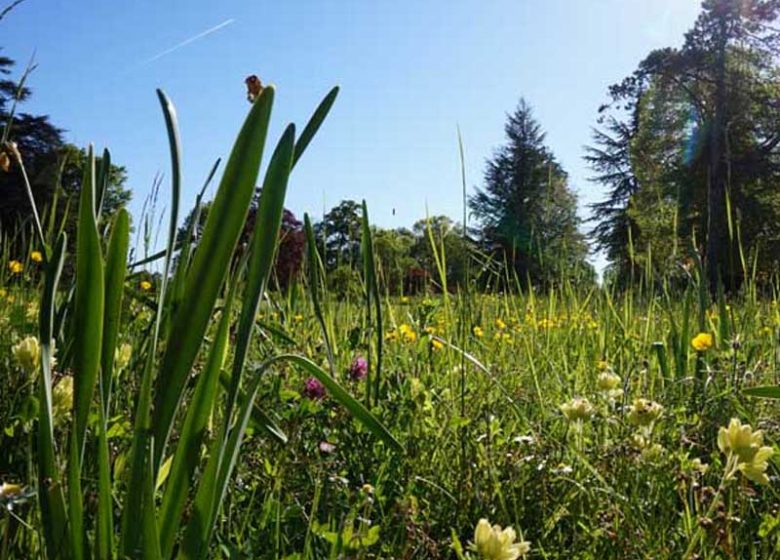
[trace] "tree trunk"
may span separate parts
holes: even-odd
[[[729,246],[729,241],[726,211],[726,163],[724,155],[724,142],[726,126],[726,49],[728,40],[726,15],[722,14],[720,19],[717,40],[714,111],[712,121],[710,145],[710,167],[707,202],[708,212],[706,263],[711,293],[716,293],[720,279],[725,278]]]

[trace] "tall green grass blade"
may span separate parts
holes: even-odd
[[[321,330],[327,353],[331,373],[334,374],[335,370],[335,362],[332,345],[322,309],[320,298],[320,292],[322,288],[322,279],[323,265],[318,251],[314,234],[309,216],[306,212],[304,215],[304,227],[306,236],[307,252],[307,268],[309,288],[313,309]]]
[[[102,344],[104,312],[104,272],[100,238],[95,220],[93,191],[95,179],[95,163],[93,151],[90,146],[87,166],[85,170],[81,190],[77,238],[75,302],[72,339],[74,382],[74,434],[78,449],[82,451],[90,407],[98,377]]]
[[[315,110],[312,116],[302,132],[295,146],[295,150],[292,163],[293,168],[296,164],[319,129],[321,125],[327,116],[339,92],[339,86],[334,86]]]
[[[156,91],[164,115],[169,141],[172,171],[172,186],[171,190],[172,204],[169,220],[169,236],[164,256],[163,272],[157,299],[157,309],[141,380],[134,424],[133,440],[130,453],[130,478],[123,511],[120,550],[126,556],[136,556],[144,545],[141,541],[145,527],[140,526],[137,521],[144,513],[144,506],[150,498],[147,494],[147,477],[150,468],[156,472],[157,464],[147,465],[147,459],[151,450],[152,410],[152,393],[158,341],[165,310],[166,294],[172,257],[176,243],[176,232],[180,194],[180,144],[175,110],[170,100],[160,89]]]
[[[231,318],[231,312],[236,283],[234,282],[227,297],[205,368],[199,376],[181,431],[180,437],[175,452],[160,511],[160,546],[163,556],[167,558],[171,556],[189,491],[190,483],[200,460],[201,445],[205,438],[208,421],[214,407],[218,392],[220,373],[228,348]]]
[[[95,199],[95,207],[96,219],[99,219],[101,215],[106,193],[110,182],[111,164],[111,158],[109,150],[105,148],[96,168]]]
[[[51,256],[46,265],[44,288],[39,311],[39,333],[41,349],[41,362],[42,378],[39,387],[39,410],[37,440],[38,459],[38,494],[47,553],[54,558],[59,550],[67,550],[67,516],[64,495],[57,463],[53,426],[54,422],[52,407],[52,382],[51,359],[54,353],[54,312],[55,298],[64,262],[67,238],[63,232],[58,238]]]
[[[265,290],[272,269],[283,212],[287,186],[291,169],[295,138],[295,126],[289,125],[283,134],[272,155],[264,180],[257,211],[256,223],[251,243],[251,251],[248,261],[246,285],[242,305],[237,333],[231,377],[231,381],[225,415],[227,430],[237,398],[244,366],[261,298]]]
[[[102,399],[105,417],[109,415],[115,351],[119,332],[125,279],[127,270],[127,261],[130,234],[129,213],[123,207],[117,213],[110,238],[106,256],[105,285],[104,329],[101,356],[101,381]]]
[[[107,431],[107,419],[106,412],[108,405],[102,400],[103,391],[101,385],[101,401],[99,409],[99,429],[97,446],[98,476],[98,504],[95,545],[96,551],[95,556],[100,560],[110,560],[113,556],[113,539],[114,535],[113,516],[113,506],[110,459]]]
[[[195,253],[187,278],[182,304],[176,311],[171,328],[174,334],[168,342],[158,376],[158,391],[154,407],[155,465],[160,464],[171,427],[182,396],[186,381],[199,350],[218,294],[228,272],[229,264],[245,221],[254,191],[266,137],[275,90],[269,85],[254,103],[246,119],[233,148],[205,225],[203,236]]]
[[[362,200],[362,228],[361,247],[362,251],[366,294],[365,298],[366,310],[369,328],[372,326],[372,314],[371,307],[373,301],[374,307],[373,314],[376,320],[375,330],[376,336],[377,359],[373,378],[367,378],[367,402],[370,407],[371,399],[370,394],[373,386],[373,396],[374,402],[378,402],[382,375],[383,341],[383,325],[381,301],[376,270],[376,264],[373,240],[371,232],[366,201]],[[370,355],[369,351],[369,372],[370,370]]]
[[[152,439],[149,447],[148,456],[146,461],[147,467],[143,494],[144,500],[143,517],[138,521],[142,524],[143,530],[143,553],[141,557],[144,560],[162,560],[162,554],[160,548],[160,537],[157,524],[157,517],[154,496],[155,488],[154,443]]]
[[[766,398],[771,399],[780,399],[780,386],[758,386],[756,387],[747,388],[742,391],[745,395],[756,397]]]
[[[86,556],[86,545],[87,537],[84,525],[84,510],[81,480],[81,466],[80,445],[74,428],[71,433],[69,443],[69,456],[67,473],[68,481],[68,498],[69,520],[70,540],[71,548],[70,552],[72,560],[83,560]]]

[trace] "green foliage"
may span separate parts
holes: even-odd
[[[642,268],[679,271],[691,244],[705,257],[712,294],[720,281],[729,289],[736,289],[748,274],[740,249],[763,253],[757,274],[766,279],[777,268],[780,255],[776,229],[765,225],[779,220],[780,199],[777,194],[780,117],[776,101],[780,86],[776,57],[780,50],[780,39],[774,23],[780,11],[780,2],[711,0],[703,4],[703,9],[680,49],[664,48],[651,52],[632,75],[610,88],[611,103],[601,109],[611,111],[605,130],[597,132],[587,158],[596,173],[595,180],[611,188],[606,200],[593,206],[598,225],[594,231],[596,241],[607,253],[623,283]]]
[[[576,197],[567,185],[567,175],[544,142],[545,135],[527,103],[522,99],[516,110],[509,115],[505,129],[507,143],[498,149],[487,163],[485,174],[485,186],[469,199],[469,204],[472,212],[481,225],[480,235],[487,250],[509,263],[523,285],[528,279],[534,284],[548,284],[586,266],[587,248],[578,228],[580,222],[576,212]]]

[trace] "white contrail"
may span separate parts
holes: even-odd
[[[181,42],[159,53],[140,63],[140,65],[145,65],[157,60],[183,47],[209,35],[231,24],[235,21],[232,17],[219,24]]]

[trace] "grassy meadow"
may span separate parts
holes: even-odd
[[[507,277],[493,284],[518,288],[442,291],[433,280],[423,294],[387,294],[373,251],[369,211],[364,205],[359,290],[341,299],[326,290],[327,277],[307,219],[308,248],[303,276],[283,293],[268,288],[288,179],[337,97],[333,89],[300,132],[291,125],[262,159],[275,91],[268,86],[254,102],[226,164],[202,234],[176,241],[181,218],[178,125],[171,101],[159,93],[171,146],[170,224],[162,224],[166,247],[154,260],[127,265],[131,230],[127,212],[101,216],[104,156],[86,167],[77,214],[77,239],[68,239],[43,208],[26,243],[5,239],[0,254],[0,420],[0,558],[505,559],[749,559],[780,558],[780,503],[776,443],[780,434],[779,382],[780,292],[771,281],[746,280],[738,294],[710,296],[695,258],[674,272],[675,282],[648,272],[623,289],[560,284],[544,291],[522,289],[523,280]],[[254,189],[264,186],[250,248],[233,256]],[[430,234],[439,269],[447,267],[443,242]]]

